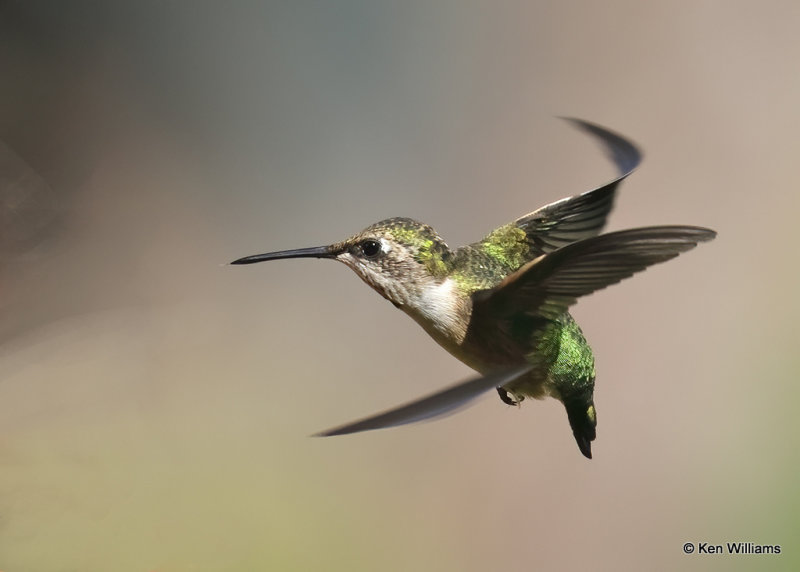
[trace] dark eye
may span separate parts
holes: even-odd
[[[367,239],[360,243],[361,250],[365,256],[371,258],[377,256],[381,250],[381,246],[380,242],[371,239]]]

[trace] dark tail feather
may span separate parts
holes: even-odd
[[[595,440],[596,436],[596,412],[592,399],[586,400],[565,400],[564,404],[567,411],[568,417],[575,439],[582,454],[586,457],[592,459],[591,446],[591,441]]]

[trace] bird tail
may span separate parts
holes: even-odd
[[[572,431],[581,452],[584,456],[590,459],[592,458],[591,447],[591,441],[595,440],[596,436],[596,412],[591,395],[581,398],[564,399],[564,403]]]

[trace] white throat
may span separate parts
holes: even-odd
[[[456,292],[457,284],[451,277],[438,284],[431,282],[412,295],[412,299],[403,309],[423,327],[433,338],[446,347],[454,342],[461,343],[466,333],[466,324],[462,317],[465,310],[464,306],[465,302]]]

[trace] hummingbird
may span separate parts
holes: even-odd
[[[337,260],[348,266],[366,283],[419,324],[440,346],[481,375],[395,408],[319,433],[315,436],[332,436],[401,425],[449,414],[493,388],[505,404],[518,405],[527,398],[554,398],[564,405],[573,435],[582,454],[591,460],[597,417],[594,401],[595,365],[592,350],[569,310],[578,299],[620,281],[655,264],[665,262],[717,236],[712,229],[685,225],[651,226],[601,234],[619,186],[641,163],[642,154],[633,142],[601,126],[576,118],[563,118],[598,141],[617,169],[619,176],[603,186],[549,204],[496,229],[477,242],[452,250],[433,228],[410,218],[396,217],[377,222],[345,240],[330,245],[266,253],[237,259],[230,264],[241,265],[288,258],[319,258]]]

